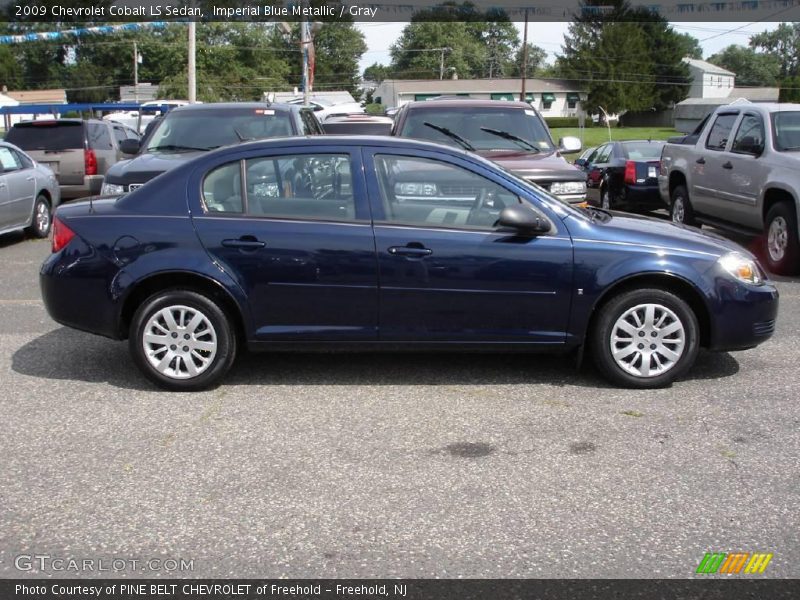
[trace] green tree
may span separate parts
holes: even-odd
[[[797,75],[800,68],[800,23],[781,23],[774,31],[767,31],[751,36],[750,41],[750,47],[776,56],[780,64],[780,71],[779,75],[781,79]]]
[[[0,86],[4,86],[10,90],[19,89],[22,79],[22,75],[23,69],[13,51],[7,46],[0,46]]]
[[[531,43],[527,43],[528,51],[526,67],[526,78],[530,78],[542,75],[543,71],[547,66],[545,62],[547,57],[547,52],[542,48]],[[523,52],[523,48],[521,45],[515,53],[514,58],[509,69],[509,75],[515,77],[521,77],[522,72]]]
[[[779,102],[787,102],[796,103],[800,102],[800,76],[795,76],[784,79],[781,83],[779,95]]]
[[[390,69],[386,66],[378,63],[374,63],[366,68],[363,73],[363,79],[379,83],[390,77]]]
[[[760,53],[751,48],[738,45],[730,45],[721,51],[709,57],[708,62],[724,68],[736,74],[736,86],[773,86],[777,85],[781,68],[779,57],[772,54]]]
[[[703,50],[698,39],[687,33],[679,33],[681,34],[676,34],[678,42],[682,49],[682,57],[685,57],[702,60],[703,56]]]

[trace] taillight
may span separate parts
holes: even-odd
[[[75,233],[68,227],[56,216],[53,221],[52,253],[60,251],[63,248],[75,237]]]
[[[97,158],[94,150],[88,149],[84,150],[85,166],[85,175],[97,175],[98,171]]]
[[[627,184],[636,184],[636,165],[634,161],[626,161],[625,167],[624,178],[624,182]]]

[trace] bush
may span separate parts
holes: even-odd
[[[384,115],[385,106],[383,104],[371,103],[365,105],[365,113],[372,115]]]
[[[545,117],[544,119],[549,128],[579,128],[579,121],[578,117]],[[584,127],[592,127],[593,124],[591,118],[587,116],[584,123]]]

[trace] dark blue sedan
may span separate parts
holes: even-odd
[[[409,350],[502,350],[564,353],[589,348],[602,373],[618,385],[647,388],[667,385],[690,368],[701,345],[716,351],[752,348],[773,335],[779,295],[753,257],[735,244],[692,228],[590,208],[577,210],[479,156],[431,143],[380,137],[288,138],[242,144],[210,152],[118,198],[79,202],[59,207],[54,223],[53,252],[41,268],[41,288],[49,315],[62,324],[115,339],[128,339],[134,360],[148,378],[170,390],[198,390],[220,382],[242,345],[252,350]]]

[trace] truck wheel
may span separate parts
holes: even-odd
[[[687,303],[677,295],[662,289],[636,289],[623,293],[612,299],[600,309],[590,334],[589,340],[594,360],[602,375],[612,382],[625,387],[646,389],[666,386],[685,373],[695,361],[699,344],[699,328],[696,316]]]
[[[233,364],[236,352],[236,337],[229,319],[220,307],[208,297],[189,290],[172,289],[154,294],[138,308],[132,321],[129,337],[130,350],[135,362],[145,376],[162,388],[175,391],[193,391],[205,389],[218,383]]]
[[[699,223],[695,220],[692,206],[685,186],[679,185],[674,188],[671,194],[671,207],[670,212],[671,218],[674,223],[683,224],[693,226],[699,226]]]
[[[798,240],[798,233],[797,220],[794,209],[788,202],[779,202],[771,207],[767,214],[765,226],[766,233],[764,237],[765,249],[764,254],[769,270],[774,273],[784,275],[794,275],[800,270],[800,244]]]

